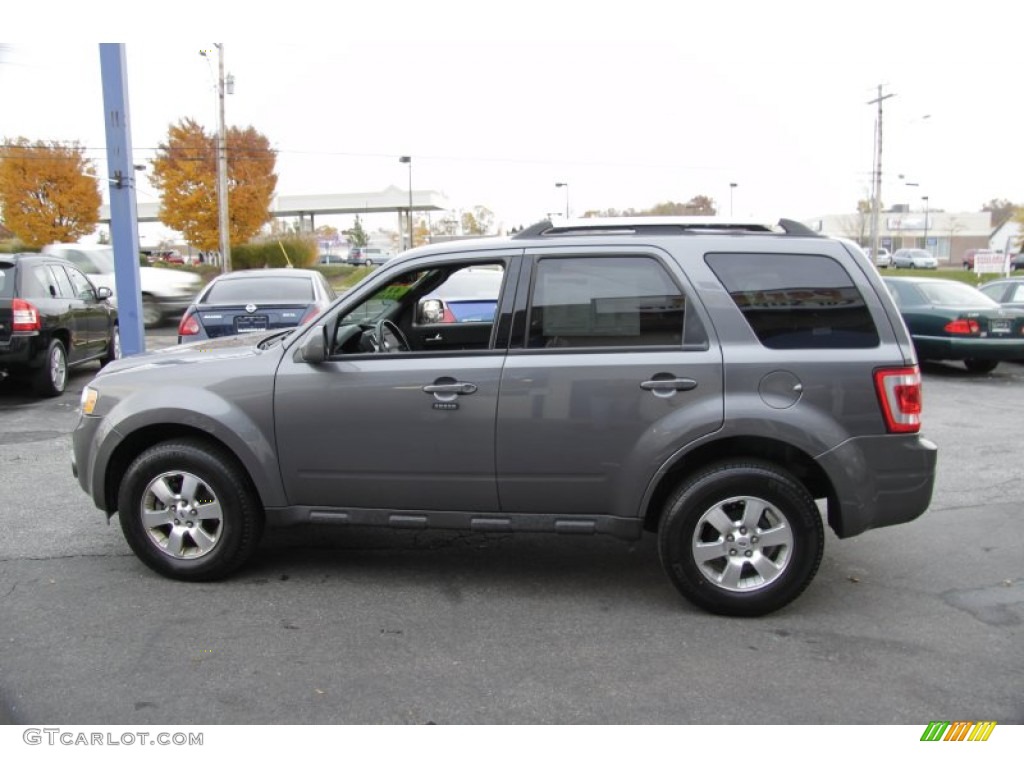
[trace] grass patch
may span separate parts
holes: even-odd
[[[995,273],[980,275],[976,275],[973,271],[964,269],[961,267],[942,266],[934,270],[930,269],[890,268],[880,269],[879,273],[884,277],[911,277],[920,278],[927,277],[954,280],[973,286],[977,286],[998,278],[1002,276]]]

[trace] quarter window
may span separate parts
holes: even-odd
[[[780,349],[819,348],[869,348],[879,345],[879,337],[866,303],[849,275],[836,260],[815,255],[741,253],[715,253],[706,255],[706,261],[726,289],[764,347]]]
[[[664,268],[654,258],[638,257],[592,257],[542,258],[537,263],[529,317],[528,348],[682,346],[686,305],[685,297]]]

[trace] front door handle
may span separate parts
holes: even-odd
[[[697,381],[690,378],[667,378],[663,379],[656,379],[645,381],[640,384],[641,388],[647,391],[669,390],[680,391],[689,391],[697,388]]]
[[[478,389],[477,385],[466,382],[453,382],[449,383],[445,383],[426,385],[422,389],[425,393],[432,394],[460,394],[467,395],[475,393]]]

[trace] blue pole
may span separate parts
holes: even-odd
[[[136,198],[127,86],[127,70],[124,44],[100,43],[100,56],[107,150],[111,232],[115,263],[115,280],[122,351],[125,356],[145,352],[145,339],[142,316]]]

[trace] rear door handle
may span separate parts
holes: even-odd
[[[640,384],[641,388],[647,391],[667,390],[684,391],[694,390],[697,386],[697,381],[690,378],[668,378],[664,379],[657,379],[645,381]]]

